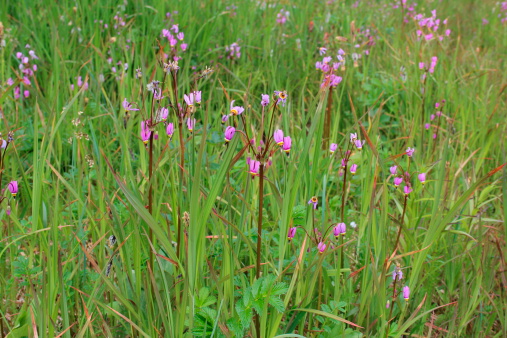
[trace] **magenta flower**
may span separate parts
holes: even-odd
[[[270,100],[270,96],[267,94],[261,94],[261,99],[262,97],[261,104],[264,108],[265,107],[269,104]]]
[[[334,236],[337,237],[340,235],[344,236],[346,233],[346,224],[342,222],[340,223],[339,223],[334,227],[333,232]]]
[[[410,186],[405,185],[403,189],[405,195],[409,195],[413,190]]]
[[[329,82],[330,87],[335,87],[340,83],[342,82],[342,77],[331,74],[330,79],[330,84]]]
[[[274,132],[274,141],[280,146],[282,146],[284,143],[284,138],[283,131],[279,129]]]
[[[390,168],[390,172],[392,175],[396,175],[397,173],[397,166],[395,165],[391,167]]]
[[[429,124],[431,123],[426,123],[424,127],[425,127],[426,130],[429,130],[431,125]]]
[[[167,120],[169,112],[168,108],[165,107],[161,107],[158,112],[158,115],[159,119],[163,121]]]
[[[320,242],[317,247],[320,254],[321,254],[325,251],[326,247],[326,244],[322,242]]]
[[[258,176],[259,174],[260,165],[261,165],[259,161],[253,160],[252,160],[248,158],[247,161],[249,165],[249,171],[252,176],[252,180],[255,176]]]
[[[363,141],[359,140],[356,139],[354,142],[354,144],[358,150],[362,150],[362,148],[365,143],[364,139]]]
[[[8,184],[8,188],[12,195],[14,199],[15,199],[19,189],[18,188],[18,182],[16,181],[12,181]]]
[[[408,147],[406,151],[406,155],[409,157],[412,157],[415,151],[415,148],[412,148]]]
[[[395,186],[399,186],[403,181],[403,178],[399,177],[395,177],[394,180],[394,184]]]
[[[201,104],[202,91],[195,91],[193,92],[194,96],[194,102],[198,104]]]
[[[288,235],[287,235],[289,243],[295,236],[297,228],[295,227],[291,227],[288,232]]]
[[[328,49],[324,47],[320,47],[319,49],[319,53],[321,56],[326,54],[327,50]]]
[[[174,133],[174,125],[173,123],[169,123],[166,128],[166,132],[169,137],[169,139],[172,139],[172,137]]]
[[[318,205],[318,198],[315,196],[313,196],[308,202],[308,204],[313,204],[313,209],[317,209]]]
[[[351,133],[350,136],[350,142],[352,142],[352,143],[357,140],[357,133]]]
[[[291,148],[291,138],[289,136],[285,136],[283,140],[282,150],[288,155],[289,155]]]
[[[330,151],[332,155],[336,150],[337,150],[338,146],[336,143],[332,143],[330,146]]]
[[[188,118],[187,121],[187,126],[189,131],[192,132],[193,132],[194,126],[195,128],[196,119],[194,118],[195,119]]]
[[[357,164],[352,164],[352,166],[350,168],[350,172],[354,175],[356,174],[358,166]]]
[[[346,158],[344,158],[341,160],[341,164],[342,168],[346,168],[348,161]]]
[[[184,94],[184,100],[188,106],[192,107],[195,103],[195,96],[194,92],[193,92],[188,95]]]
[[[143,142],[143,143],[147,144],[149,140],[151,135],[151,131],[149,127],[149,120],[147,121],[141,121],[141,138]]]
[[[286,101],[287,97],[287,92],[285,91],[274,91],[274,94],[278,97],[277,102],[277,104],[282,104],[282,106],[285,106]]]
[[[231,114],[236,116],[241,114],[244,110],[245,109],[241,106],[234,106],[234,104],[235,100],[232,100],[230,106],[230,112]]]
[[[126,98],[125,98],[122,104],[124,109],[127,111],[137,111],[140,109],[136,108],[133,108],[131,103],[128,102]]]
[[[230,141],[233,137],[236,131],[234,127],[230,126],[228,126],[225,131],[224,135],[225,137],[225,141],[226,143]]]
[[[410,297],[410,290],[408,286],[404,286],[403,289],[403,296],[406,301],[408,301]]]
[[[401,269],[399,269],[398,272],[398,278],[396,279],[400,280],[403,279],[403,273]]]
[[[420,182],[424,185],[426,180],[426,173],[422,173],[418,175],[418,178]]]
[[[152,97],[156,100],[161,100],[165,97],[162,94],[162,89],[154,89],[153,94],[154,96]]]
[[[223,124],[229,119],[229,115],[223,115],[221,121],[222,125]]]

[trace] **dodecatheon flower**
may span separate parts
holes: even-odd
[[[403,178],[399,177],[395,177],[394,180],[394,184],[395,186],[399,186],[403,181]]]
[[[338,238],[340,235],[340,228],[338,223],[333,229],[333,235],[336,237],[334,238]]]
[[[346,233],[346,224],[342,222],[340,223],[339,223],[334,227],[333,232],[334,236],[337,237],[340,235],[344,236]]]
[[[168,108],[164,107],[161,107],[158,112],[158,116],[161,121],[163,121],[167,120],[169,112]]]
[[[187,94],[189,95],[184,94],[184,100],[189,107],[192,107],[195,103],[195,95],[192,91],[192,93]]]
[[[405,185],[403,189],[404,193],[404,194],[408,196],[413,190],[410,186]]]
[[[313,209],[317,209],[318,205],[318,198],[315,196],[313,196],[308,202],[308,204],[313,204]]]
[[[194,126],[195,128],[196,119],[188,118],[187,121],[187,126],[189,131],[192,132],[193,132]]]
[[[406,151],[406,155],[409,157],[412,157],[415,151],[415,148],[412,148],[408,147]]]
[[[403,279],[403,273],[401,269],[398,269],[397,275],[397,279],[399,280]]]
[[[351,133],[350,136],[350,142],[355,143],[353,142],[357,140],[357,133]]]
[[[274,91],[274,94],[278,97],[277,102],[277,104],[282,104],[282,106],[285,106],[286,101],[287,97],[287,92],[285,91]]]
[[[394,281],[398,280],[397,279],[397,275],[398,277],[396,269],[394,269],[392,275],[393,282]]]
[[[267,94],[261,94],[261,99],[262,97],[261,104],[264,108],[265,107],[269,104],[270,100],[270,96]]]
[[[261,165],[259,161],[246,159],[249,165],[249,171],[252,176],[252,180],[256,175],[257,177],[259,174],[260,165]]]
[[[426,173],[422,173],[418,175],[418,178],[420,182],[424,185],[426,180]]]
[[[283,131],[279,129],[274,132],[274,141],[280,146],[282,146],[284,143],[284,138]]]
[[[346,158],[342,158],[344,159],[341,159],[341,166],[342,168],[346,168],[348,161]]]
[[[297,228],[295,227],[291,227],[288,232],[288,235],[287,235],[289,243],[295,236]]]
[[[230,141],[233,137],[236,131],[234,127],[230,126],[229,125],[226,129],[224,134],[225,140],[226,143]]]
[[[165,97],[162,94],[162,89],[155,89],[153,92],[153,98],[156,100],[161,100]]]
[[[352,166],[350,168],[350,172],[354,175],[356,174],[358,166],[357,164],[352,164]]]
[[[317,247],[320,254],[321,254],[325,251],[326,247],[326,244],[322,242],[320,242]]]
[[[319,53],[321,56],[326,54],[327,50],[328,49],[324,47],[320,47],[319,49]]]
[[[195,91],[193,92],[194,96],[194,102],[198,104],[201,104],[202,91]]]
[[[337,150],[338,146],[336,143],[332,143],[330,146],[330,153],[332,154]]]
[[[170,141],[171,140],[174,133],[174,125],[173,123],[169,123],[166,128],[166,132],[169,137]]]
[[[392,175],[396,175],[397,173],[397,166],[395,165],[391,167],[390,168],[390,172]]]
[[[223,115],[221,121],[222,125],[223,124],[229,119],[229,115]]]
[[[404,286],[403,289],[403,298],[407,301],[409,300],[410,296],[410,288],[408,286]]]
[[[126,98],[125,98],[122,104],[124,109],[127,111],[137,111],[140,109],[136,108],[133,108],[131,103],[128,102]]]
[[[282,150],[288,155],[289,155],[291,148],[291,138],[289,136],[285,136],[283,140]]]
[[[6,212],[7,216],[10,216],[11,212],[11,207],[8,205],[6,209]]]
[[[151,131],[149,128],[148,121],[141,121],[141,138],[143,142],[145,145],[147,144],[149,140],[151,135]]]
[[[354,144],[358,150],[362,150],[362,148],[365,143],[364,139],[363,141],[359,140],[355,140],[354,143]]]
[[[235,99],[230,103],[230,112],[231,114],[236,116],[241,114],[244,110],[245,109],[241,106],[234,106]]]
[[[425,127],[426,130],[429,130],[431,125],[429,124],[431,123],[426,123],[424,127]]]
[[[16,181],[12,181],[8,184],[8,188],[11,193],[13,198],[15,199],[18,192],[18,182]]]

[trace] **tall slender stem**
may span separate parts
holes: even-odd
[[[324,133],[323,138],[324,142],[322,144],[322,149],[325,150],[328,148],[330,135],[331,117],[331,111],[333,100],[332,94],[333,90],[333,87],[330,87],[328,94],[326,111],[324,129]]]
[[[393,252],[394,253],[397,251],[401,234],[404,222],[404,218],[406,210],[408,195],[405,195],[404,203],[401,221],[400,220],[400,225],[395,244]]]
[[[259,192],[258,219],[257,242],[257,249],[256,272],[256,279],[260,278],[261,245],[262,237],[262,226],[263,204],[263,199],[264,191],[263,193],[264,187],[263,188],[264,180],[264,163],[261,163],[260,167],[259,182]],[[254,321],[257,335],[257,337],[261,338],[262,336],[260,330],[260,318],[257,312],[254,317]]]
[[[180,193],[182,192],[182,188],[184,184],[184,151],[183,128],[183,118],[179,116],[179,131],[180,153],[180,181],[179,179],[180,186]],[[180,203],[178,203],[178,211],[177,234],[177,256],[180,257],[181,237],[181,216]]]
[[[154,132],[151,132],[149,143],[149,181],[148,204],[148,210],[151,215],[153,215],[153,159],[153,152],[154,136]],[[152,244],[153,242],[153,232],[151,226],[149,229],[149,239]],[[150,250],[150,263],[153,268],[153,259],[154,259],[152,250]]]

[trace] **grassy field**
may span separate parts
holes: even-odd
[[[59,1],[0,1],[0,179],[2,188],[0,212],[0,337],[507,337],[507,199],[507,64],[507,2],[466,0],[454,1],[269,1]]]

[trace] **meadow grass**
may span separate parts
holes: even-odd
[[[90,1],[60,2],[19,0],[0,2],[0,102],[2,142],[1,156],[0,335],[11,337],[435,337],[507,337],[506,198],[507,191],[506,116],[507,3],[492,1],[316,1]],[[274,144],[274,130],[283,130],[283,145]],[[202,93],[201,103],[186,101],[194,91]],[[193,132],[186,125],[195,118]],[[236,133],[224,133],[229,125]],[[167,134],[169,122],[175,130]]]

